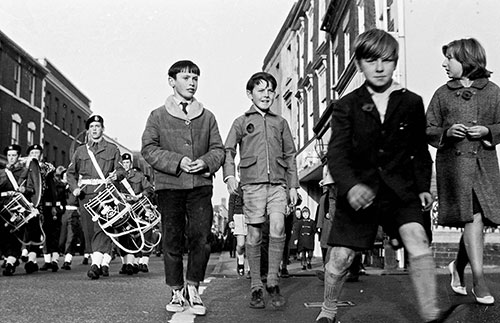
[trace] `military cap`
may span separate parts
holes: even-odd
[[[8,151],[9,151],[13,150],[18,152],[19,156],[21,154],[21,150],[22,150],[21,146],[16,144],[12,144],[8,146],[4,149],[4,155],[7,155]]]
[[[124,155],[123,153],[121,157],[122,159],[123,160],[132,160],[132,156],[128,153],[124,153]]]
[[[102,126],[104,126],[104,120],[101,116],[97,115],[93,115],[95,116],[91,116],[86,122],[86,129],[88,130],[91,123],[93,122],[97,122],[101,123]]]
[[[38,144],[34,144],[34,145],[29,146],[27,150],[27,154],[29,155],[32,150],[41,150],[39,151],[43,152],[43,148],[42,146]]]

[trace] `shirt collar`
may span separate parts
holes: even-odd
[[[385,91],[381,93],[375,92],[370,86],[366,85],[365,85],[367,89],[371,96],[378,95],[384,95],[388,96],[393,92],[400,90],[404,89],[403,88],[398,82],[394,81],[392,81],[392,83],[390,87]]]

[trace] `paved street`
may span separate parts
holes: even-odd
[[[302,271],[296,261],[290,266],[292,277],[282,280],[282,292],[289,302],[285,310],[277,311],[268,306],[262,310],[249,309],[249,280],[236,276],[234,261],[225,253],[212,255],[209,265],[207,279],[202,285],[203,298],[209,310],[205,317],[195,317],[188,312],[172,315],[167,313],[164,308],[170,294],[164,284],[161,258],[152,256],[149,273],[127,276],[117,274],[120,266],[118,259],[111,263],[111,276],[92,281],[84,275],[88,267],[81,265],[81,257],[75,257],[72,271],[40,272],[27,276],[21,266],[13,277],[0,277],[0,322],[139,322],[143,323],[162,322],[180,323],[187,322],[204,323],[285,322],[313,322],[319,310],[317,306],[322,299],[323,287],[322,282],[316,278],[314,269],[320,269],[317,258],[312,271]],[[362,276],[360,282],[347,284],[342,299],[354,302],[354,306],[340,308],[339,322],[410,323],[421,322],[413,305],[414,301],[408,274],[385,275],[379,270],[368,270],[370,276]],[[475,304],[471,296],[455,296],[448,287],[449,279],[444,269],[439,269],[439,295],[443,306],[462,303],[451,322],[500,322],[500,305],[488,307]],[[487,268],[487,276],[494,296],[500,300],[500,268]],[[471,283],[470,272],[466,277],[469,288]],[[306,307],[305,303],[313,307]]]

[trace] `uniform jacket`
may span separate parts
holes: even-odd
[[[345,200],[349,190],[358,183],[362,183],[370,187],[376,194],[382,181],[397,194],[402,201],[409,201],[418,198],[419,193],[429,191],[432,168],[432,162],[428,149],[425,132],[426,123],[423,103],[421,97],[405,89],[395,90],[390,95],[383,124],[365,84],[338,101],[334,106],[331,125],[332,133],[328,149],[328,164],[329,170],[337,185],[338,193],[338,200]]]
[[[67,177],[71,192],[78,188],[78,182],[80,175],[82,179],[101,179],[95,168],[93,163],[87,150],[89,143],[78,147],[72,157],[71,162],[67,170]],[[98,144],[96,149],[94,152],[95,157],[105,177],[108,177],[110,173],[116,170],[117,179],[120,180],[124,177],[124,169],[119,163],[121,159],[120,153],[118,147],[114,144],[102,139]],[[83,188],[83,192],[86,194],[96,194],[94,185],[88,185]]]
[[[195,100],[191,103],[187,117],[176,104],[172,96],[166,99],[165,105],[158,108],[151,112],[142,136],[142,147],[141,152],[146,161],[152,166],[155,172],[155,190],[170,189],[189,189],[202,186],[212,185],[212,177],[224,162],[224,149],[215,117],[210,111],[204,108],[202,104]],[[181,171],[180,162],[185,155],[192,160],[201,159],[208,165],[207,173],[192,174]]]
[[[292,241],[298,240],[297,249],[299,252],[305,250],[314,250],[314,239],[316,231],[316,225],[314,221],[309,218],[307,219],[302,219],[296,222],[295,227],[292,233]]]
[[[236,148],[239,144],[240,160],[239,168],[241,185],[265,183],[288,185],[289,188],[299,188],[296,161],[296,151],[290,129],[287,122],[284,118],[269,111],[263,117],[253,105],[245,114],[239,117],[234,121],[227,137],[225,145],[226,159],[223,170],[224,178],[235,175],[235,164]]]
[[[32,179],[29,175],[29,169],[21,164],[22,163],[17,162],[9,167],[7,167],[12,173],[17,182],[20,187],[21,185],[25,187],[25,191],[24,195],[29,198],[34,194],[34,188]],[[5,169],[0,169],[0,192],[14,191],[14,187],[12,185],[5,172]]]
[[[435,92],[427,111],[427,132],[429,143],[437,149],[436,159],[437,183],[439,203],[438,222],[443,225],[458,226],[463,226],[464,222],[469,222],[473,220],[472,199],[472,189],[476,193],[485,217],[496,224],[500,224],[500,178],[498,161],[495,146],[500,142],[500,87],[484,78],[475,80],[470,88],[464,88],[458,80],[453,80],[442,86]],[[475,125],[482,125],[487,127],[491,133],[486,137],[479,140],[446,138],[444,134],[454,123],[461,123],[468,127]]]
[[[146,178],[143,172],[137,170],[132,168],[127,171],[125,177],[129,183],[135,195],[141,194],[149,198],[153,198],[153,187],[150,182]],[[121,182],[117,182],[116,185],[121,193],[129,193],[125,187]]]

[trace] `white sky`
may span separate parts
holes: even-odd
[[[196,98],[215,114],[219,124],[219,130],[224,141],[233,120],[251,106],[244,89],[250,75],[262,69],[263,61],[293,4],[293,0],[80,0],[0,0],[0,29],[32,56],[36,58],[47,58],[81,91],[90,98],[93,112],[104,117],[107,134],[132,150],[140,150],[140,140],[149,112],[162,104],[172,90],[168,87],[166,73],[169,66],[177,60],[192,59],[202,70]],[[214,184],[214,203],[219,203],[222,197],[228,197],[220,170]]]

